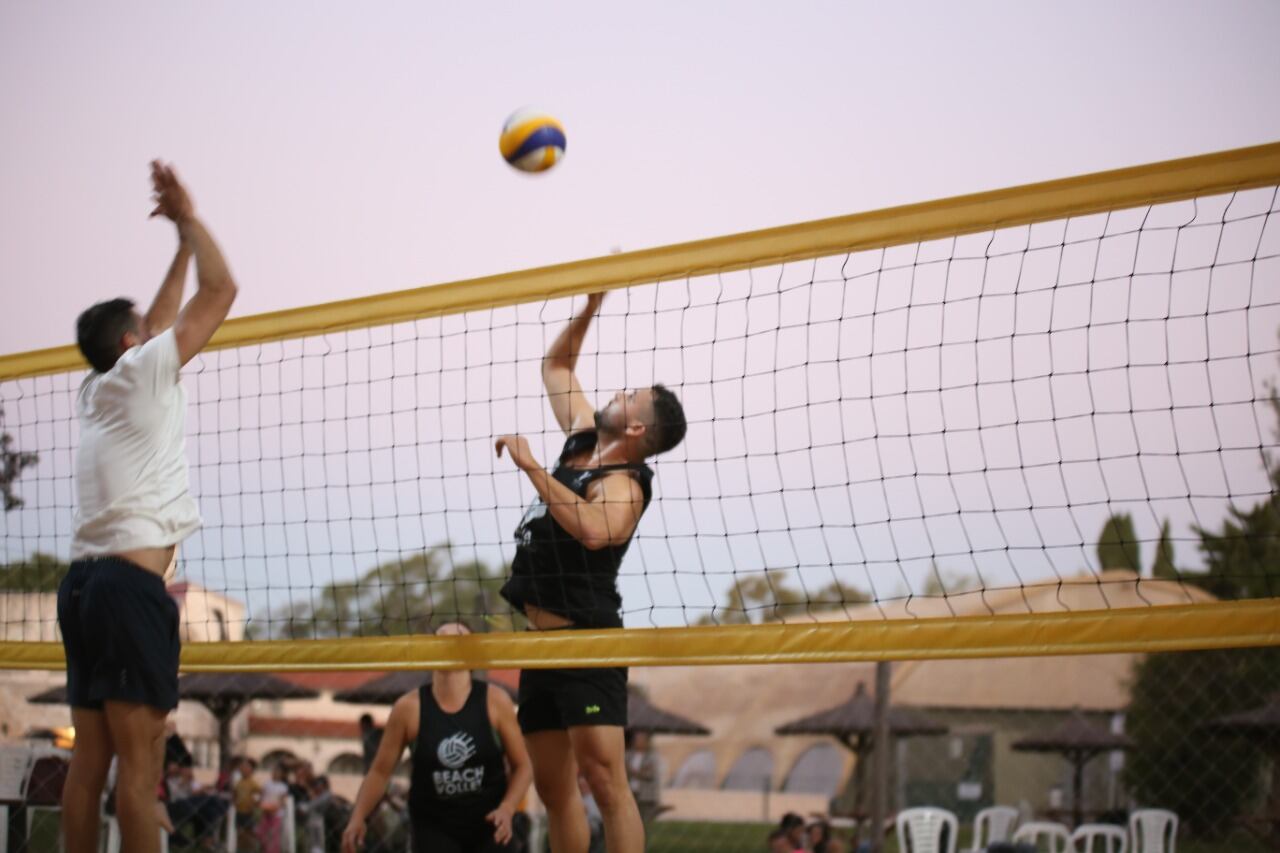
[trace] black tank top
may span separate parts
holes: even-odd
[[[418,735],[414,745],[409,799],[411,822],[452,833],[471,833],[484,824],[484,817],[500,804],[508,789],[503,749],[489,719],[487,698],[488,684],[472,678],[470,693],[462,708],[455,714],[445,713],[436,701],[429,683],[419,689],[420,715]]]
[[[509,579],[500,592],[519,611],[531,604],[571,620],[578,626],[592,628],[621,627],[621,601],[616,582],[618,570],[631,541],[594,550],[585,547],[556,521],[540,498],[530,506],[515,532],[517,548]],[[567,461],[595,449],[598,437],[596,430],[584,430],[568,436],[552,476],[584,499],[591,483],[612,472],[627,471],[640,483],[646,510],[651,498],[652,470],[645,464],[628,464],[583,468],[569,467]]]

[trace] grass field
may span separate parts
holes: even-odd
[[[664,821],[655,825],[647,846],[648,853],[758,853],[767,853],[766,838],[772,826],[758,823],[691,823]],[[1267,848],[1243,832],[1232,837],[1212,842],[1181,838],[1177,842],[1178,853],[1267,853]],[[969,842],[968,831],[965,827],[960,834],[958,849],[965,849]],[[885,853],[900,853],[896,841],[890,837]]]
[[[758,823],[696,823],[664,821],[655,825],[647,846],[647,853],[767,853],[766,838],[772,826]],[[1178,853],[1267,853],[1268,848],[1243,832],[1232,837],[1212,842],[1180,837],[1177,844]],[[33,823],[30,852],[57,850],[58,814],[52,810],[37,813]],[[963,828],[960,835],[958,849],[965,849],[969,843],[968,828]],[[900,853],[896,841],[890,837],[885,853]]]

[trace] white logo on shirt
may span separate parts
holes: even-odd
[[[547,505],[539,499],[528,507],[525,514],[517,528],[516,535],[518,544],[527,547],[532,545],[533,535],[530,525],[538,519],[546,515],[547,511]]]
[[[460,731],[440,741],[437,752],[440,763],[451,769],[456,769],[461,767],[476,754],[477,750],[473,740],[467,733]]]

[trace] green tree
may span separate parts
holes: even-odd
[[[1126,727],[1135,744],[1125,768],[1128,785],[1138,799],[1176,810],[1196,836],[1221,837],[1258,794],[1262,754],[1251,742],[1206,734],[1202,726],[1216,717],[1261,706],[1270,694],[1280,688],[1280,648],[1235,649],[1153,654],[1136,665]],[[1231,507],[1219,530],[1197,528],[1206,571],[1193,575],[1185,572],[1180,575],[1223,599],[1276,596],[1280,591],[1280,507],[1273,473],[1273,495],[1246,511]]]
[[[17,562],[0,565],[0,590],[14,592],[56,592],[60,583],[68,568],[68,564],[49,554],[37,552],[27,559]]]
[[[1218,716],[1262,706],[1269,691],[1280,685],[1280,649],[1213,650],[1152,654],[1136,666],[1125,728],[1134,744],[1125,763],[1126,784],[1138,802],[1156,804],[1175,811],[1194,835],[1201,837],[1220,837],[1228,832],[1237,816],[1247,811],[1257,795],[1262,754],[1255,744],[1237,738],[1209,735],[1199,727]]]
[[[1128,569],[1140,574],[1140,543],[1136,536],[1132,518],[1128,513],[1117,513],[1108,517],[1099,535],[1097,554],[1100,568],[1104,570],[1111,569]]]
[[[478,633],[494,626],[512,627],[512,616],[503,606],[498,593],[506,575],[505,569],[493,569],[476,560],[454,563],[450,546],[446,544],[372,567],[353,581],[334,582],[318,589],[312,601],[295,601],[269,614],[265,625],[254,625],[253,636],[298,639],[415,634],[429,633],[445,622],[462,621]]]
[[[1279,471],[1272,474],[1272,496],[1247,511],[1231,507],[1221,529],[1216,532],[1201,528],[1195,528],[1201,541],[1199,547],[1205,561],[1206,570],[1203,574],[1190,576],[1192,580],[1219,598],[1230,599],[1271,597],[1280,595],[1280,503],[1277,499],[1276,489],[1280,476]]]
[[[7,512],[22,506],[24,501],[15,491],[14,484],[21,475],[23,470],[36,464],[39,456],[35,453],[19,451],[14,446],[14,439],[10,434],[0,429],[0,495],[3,499],[3,508]],[[3,424],[3,409],[0,407],[0,428]]]
[[[1169,523],[1167,519],[1162,522],[1159,540],[1156,547],[1156,554],[1152,568],[1153,577],[1162,579],[1175,580],[1179,578],[1179,572],[1174,563],[1174,554]]]
[[[837,579],[808,595],[788,583],[785,571],[769,570],[764,572],[734,579],[726,593],[726,603],[712,612],[702,615],[695,623],[700,625],[760,623],[783,620],[823,611],[837,610],[846,606],[866,602],[869,598],[866,593],[856,587],[843,583]]]
[[[927,596],[938,597],[953,595],[975,589],[980,585],[978,578],[958,572],[953,572],[939,567],[937,563],[933,561],[923,594]]]

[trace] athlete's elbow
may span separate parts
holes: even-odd
[[[206,304],[216,310],[228,310],[238,294],[238,287],[231,275],[221,275],[202,280],[199,285],[200,291],[205,294]]]
[[[583,547],[591,551],[596,551],[601,550],[615,544],[612,540],[607,531],[596,531],[584,531],[584,535],[579,540]]]
[[[549,354],[543,357],[541,365],[541,373],[544,384],[550,392],[558,389],[559,382],[565,374],[572,371],[572,364],[562,357]]]

